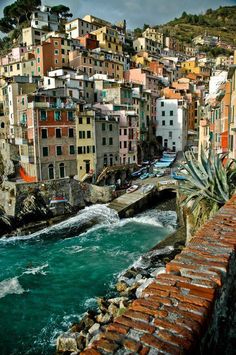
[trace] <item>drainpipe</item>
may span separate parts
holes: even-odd
[[[39,161],[39,177],[41,182],[42,180],[42,171],[41,156],[40,142],[39,139],[39,110],[37,110],[37,130],[38,136],[37,134],[38,143],[37,141],[38,145],[38,156],[39,158],[38,157]]]
[[[34,106],[34,100],[32,103],[32,115],[33,131],[33,136],[34,152],[34,160],[35,166],[36,178],[37,182],[39,181],[38,176],[37,162],[36,147],[36,134],[35,123]]]
[[[230,97],[228,111],[228,153],[230,156],[230,132],[231,116],[231,111],[232,95],[232,79],[229,79],[230,85]]]

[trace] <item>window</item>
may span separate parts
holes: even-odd
[[[62,146],[57,146],[56,148],[56,152],[57,156],[63,155],[62,154]]]
[[[162,126],[165,126],[165,120],[162,120]]]
[[[162,111],[162,116],[165,116],[165,111]]]
[[[48,147],[43,147],[43,156],[46,156],[44,157],[48,156]]]
[[[20,68],[20,64],[18,62],[17,66],[17,70],[21,69]]]
[[[48,175],[49,179],[54,179],[54,168],[53,164],[50,164],[48,167]]]
[[[54,55],[58,55],[59,54],[59,50],[57,49],[54,50]]]
[[[124,134],[126,137],[127,133],[127,129],[124,129]]]
[[[91,138],[91,131],[87,131],[87,138]]]
[[[79,124],[83,124],[83,118],[81,117],[79,117]]]
[[[106,138],[104,136],[102,139],[102,145],[106,145]]]
[[[37,58],[37,63],[40,63],[40,58]]]
[[[43,138],[47,138],[48,137],[47,134],[47,129],[43,128],[41,132],[42,139]]]
[[[113,138],[111,136],[109,139],[109,145],[113,145]]]
[[[90,152],[90,146],[87,146],[87,154],[91,153]]]
[[[127,148],[127,141],[124,141],[124,148]]]
[[[64,163],[60,163],[59,166],[59,170],[60,178],[64,178],[65,176],[65,168]]]
[[[71,155],[75,154],[75,149],[74,145],[70,145],[70,146],[69,150]]]
[[[85,139],[85,131],[79,131],[79,138],[81,139]]]
[[[73,111],[68,111],[67,113],[67,117],[69,121],[73,121],[74,119],[73,115]]]
[[[173,126],[173,120],[170,120],[170,125]]]
[[[87,117],[87,124],[90,124],[91,120],[90,117]]]
[[[82,154],[83,152],[82,151],[82,147],[78,147],[78,154]]]
[[[69,128],[69,136],[70,138],[74,137],[74,129],[73,128]]]
[[[102,131],[105,131],[106,127],[106,124],[104,123],[102,123]]]
[[[59,111],[54,111],[54,120],[57,121],[61,120],[61,112]]]
[[[172,139],[172,131],[169,131],[169,138]]]
[[[173,110],[170,111],[170,116],[173,116]]]
[[[56,138],[61,138],[61,129],[60,128],[56,128]]]
[[[113,128],[111,123],[110,125],[109,123],[109,131],[112,131],[112,127]]]

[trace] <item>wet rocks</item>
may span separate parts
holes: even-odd
[[[116,286],[119,296],[110,299],[103,297],[97,299],[98,308],[97,311],[90,311],[82,318],[80,322],[73,325],[70,330],[72,336],[70,337],[68,332],[60,336],[57,343],[57,351],[65,352],[71,349],[79,354],[84,348],[89,346],[93,341],[100,338],[105,326],[113,321],[117,317],[122,315],[127,309],[133,300],[140,297],[143,291],[155,278],[159,274],[165,272],[165,263],[173,259],[176,254],[179,253],[182,247],[181,243],[176,243],[176,246],[167,246],[164,248],[152,250],[145,254],[128,269],[120,273]]]
[[[38,190],[34,190],[34,191],[23,199],[21,204],[21,208],[18,212],[16,216],[18,221],[20,224],[24,222],[25,223],[49,218],[52,217],[52,214],[48,207],[47,207],[45,202],[41,194]]]

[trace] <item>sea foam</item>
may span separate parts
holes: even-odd
[[[20,284],[17,277],[15,277],[13,278],[4,280],[0,282],[0,298],[2,298],[9,294],[21,294],[25,292],[25,291]]]

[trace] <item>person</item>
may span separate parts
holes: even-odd
[[[121,186],[121,179],[119,179],[121,178],[117,179],[117,185],[119,189]]]

